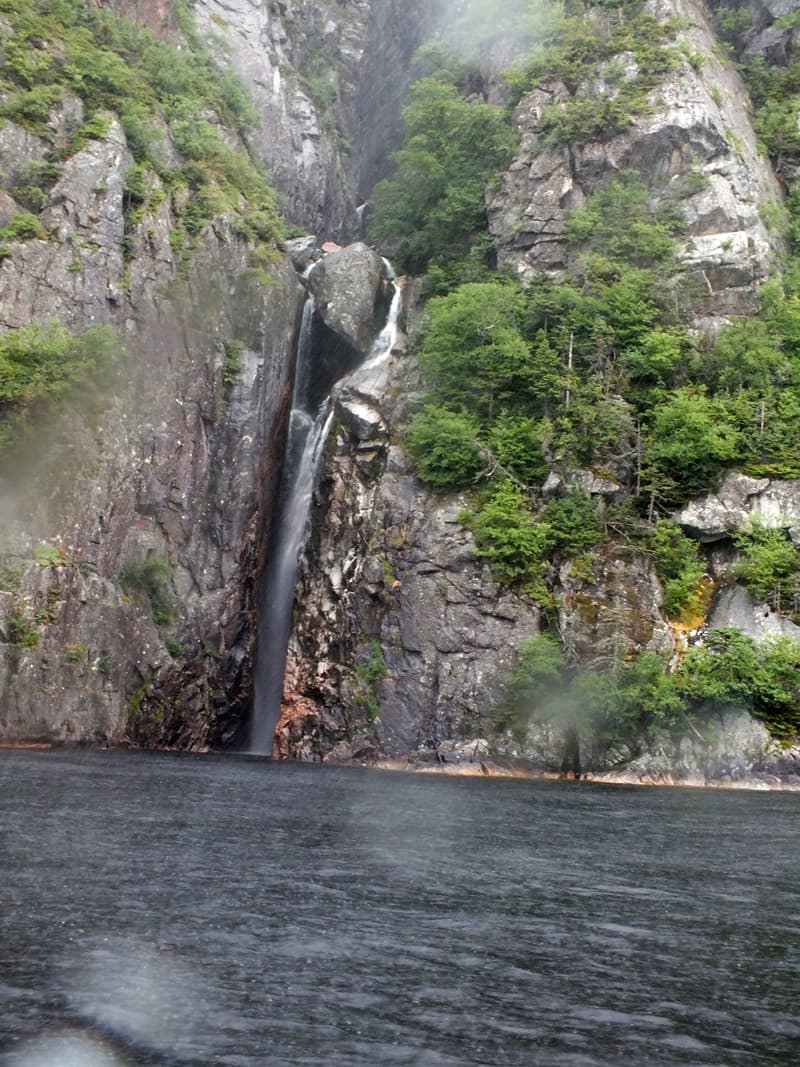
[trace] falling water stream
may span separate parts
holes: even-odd
[[[315,409],[312,402],[314,363],[312,331],[316,303],[310,293],[304,306],[298,345],[295,379],[286,452],[282,471],[278,510],[264,582],[260,614],[254,685],[254,701],[247,750],[254,754],[271,755],[275,730],[280,716],[287,649],[291,631],[292,613],[299,561],[306,539],[310,511],[317,474],[334,414],[332,393]],[[387,322],[361,365],[362,370],[374,368],[387,360],[397,338],[397,323],[401,302],[401,288],[395,284]],[[394,280],[391,266],[384,260],[385,276]]]

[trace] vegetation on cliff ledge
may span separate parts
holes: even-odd
[[[12,185],[9,192],[37,211],[45,204],[47,188],[57,177],[60,164],[92,139],[102,139],[108,131],[109,112],[118,115],[138,168],[135,185],[143,195],[128,197],[128,207],[140,217],[170,197],[174,247],[186,251],[215,214],[231,214],[237,229],[253,241],[276,242],[283,232],[275,193],[240,138],[257,118],[243,86],[235,75],[219,68],[196,30],[184,0],[173,5],[182,35],[174,40],[159,40],[142,24],[119,17],[112,9],[75,0],[0,0],[0,114],[48,143],[47,174],[35,168]],[[82,101],[83,116],[56,122],[52,118],[70,94]]]
[[[674,250],[685,226],[681,200],[701,186],[704,176],[692,173],[661,187],[643,173],[619,171],[571,213],[564,234],[572,266],[559,277],[539,277],[524,290],[513,277],[495,271],[482,201],[471,195],[471,215],[446,214],[452,229],[440,225],[441,200],[419,196],[418,183],[435,164],[438,188],[457,190],[479,175],[466,172],[460,152],[432,152],[419,116],[435,116],[435,143],[450,147],[465,135],[488,146],[502,146],[498,109],[486,104],[481,70],[438,51],[425,57],[427,77],[416,85],[396,175],[378,191],[376,234],[395,237],[405,266],[426,269],[427,310],[416,339],[428,393],[410,421],[405,441],[421,478],[438,491],[471,491],[472,506],[461,515],[498,581],[519,585],[550,609],[562,561],[579,560],[607,540],[624,539],[651,558],[664,590],[664,609],[672,619],[696,609],[706,565],[698,546],[668,518],[673,509],[716,486],[726,468],[758,476],[800,478],[800,261],[793,244],[782,270],[761,288],[761,313],[706,335],[690,326],[696,299]],[[532,89],[547,86],[554,96],[535,127],[543,147],[611,138],[648,107],[652,89],[681,62],[699,69],[703,61],[676,43],[679,21],[657,22],[637,0],[610,0],[578,11],[556,8],[540,23],[538,45],[507,76],[511,105]],[[653,724],[693,712],[711,702],[750,706],[779,735],[799,727],[791,705],[798,691],[797,647],[781,641],[758,647],[736,632],[724,631],[687,655],[679,673],[666,678],[664,660],[650,653],[597,675],[576,675],[576,687],[594,686],[592,701],[617,724],[642,713]],[[792,56],[782,72],[753,61],[744,68],[756,102],[756,128],[788,188],[787,213],[775,212],[794,243],[800,233],[800,200],[793,187],[800,160],[797,120],[798,65]],[[736,536],[740,559],[731,575],[785,614],[794,614],[800,586],[800,556],[785,532],[752,528]],[[588,479],[603,483],[603,496],[590,498],[582,490]],[[483,158],[486,184],[494,180],[490,153]],[[649,706],[645,691],[650,683],[661,704]]]
[[[545,634],[520,644],[517,666],[511,676],[505,697],[494,713],[494,727],[522,741],[531,724],[554,721],[576,728],[582,735],[611,743],[637,744],[655,730],[680,728],[694,722],[701,723],[708,714],[732,708],[748,708],[777,738],[790,738],[800,732],[800,643],[779,636],[759,643],[734,629],[710,629],[703,644],[689,648],[676,670],[668,673],[666,655],[648,650],[635,659],[593,669],[580,669],[568,661],[555,638]]]
[[[20,448],[38,415],[52,415],[58,404],[74,395],[80,390],[83,408],[121,356],[122,347],[114,331],[107,327],[95,326],[76,336],[56,325],[45,327],[33,325],[25,328],[0,334],[0,462],[13,447]]]

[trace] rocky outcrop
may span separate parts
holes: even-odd
[[[611,543],[594,554],[590,562],[568,562],[562,567],[559,580],[558,630],[571,657],[582,663],[617,661],[649,649],[672,652],[674,645],[673,633],[662,611],[662,590],[650,558],[627,545]]]
[[[311,542],[299,592],[278,741],[283,755],[336,759],[402,755],[484,735],[500,684],[513,666],[517,642],[539,632],[539,609],[522,595],[498,587],[476,556],[472,536],[458,519],[468,499],[443,500],[426,491],[412,473],[402,449],[389,443],[394,423],[404,415],[416,372],[403,360],[402,341],[384,366],[357,371],[340,385],[337,424],[318,497]]]
[[[250,146],[263,161],[277,189],[284,195],[287,219],[313,232],[346,240],[358,236],[360,225],[355,207],[367,196],[375,180],[386,172],[389,154],[400,141],[400,111],[411,78],[410,59],[437,19],[441,3],[358,0],[328,0],[322,3],[298,0],[269,3],[264,0],[199,0],[194,7],[199,26],[219,43],[219,60],[232,66],[248,87],[259,116],[258,131],[250,137]]]
[[[790,638],[795,641],[800,641],[800,628],[775,610],[769,604],[757,602],[747,590],[737,585],[729,585],[720,589],[714,598],[707,619],[707,627],[712,628],[735,628],[757,641],[780,636]]]
[[[587,778],[621,783],[702,786],[708,785],[756,788],[800,788],[800,749],[783,747],[772,737],[764,726],[745,712],[733,708],[704,718],[689,729],[675,733],[659,732],[647,740],[639,753],[625,748],[609,751],[603,765],[588,769]]]
[[[799,8],[798,0],[741,0],[735,4],[724,3],[719,0],[711,0],[710,6],[716,15],[740,12],[743,17],[744,27],[736,34],[727,33],[728,40],[735,36],[741,39],[740,59],[746,60],[760,58],[772,65],[783,66],[789,60],[792,48],[797,44],[797,29],[785,23],[776,24],[777,20],[785,19]]]
[[[662,21],[677,17],[684,21],[677,41],[685,59],[648,95],[648,105],[626,131],[609,138],[561,147],[549,146],[540,126],[544,109],[552,104],[565,106],[571,97],[563,84],[542,85],[524,96],[515,110],[515,123],[521,137],[520,148],[498,188],[487,198],[491,231],[498,243],[500,264],[511,266],[524,281],[543,271],[556,274],[570,267],[579,251],[564,239],[565,220],[602,182],[624,171],[638,171],[659,200],[677,207],[684,221],[679,253],[683,281],[680,298],[699,323],[756,311],[758,284],[765,279],[781,242],[762,218],[765,203],[778,205],[783,195],[768,164],[760,154],[747,109],[747,93],[737,73],[717,55],[707,10],[694,0],[655,0],[648,8]],[[613,97],[614,89],[602,79],[579,88],[577,97]],[[636,77],[636,61],[629,55],[627,77]]]
[[[800,481],[755,478],[733,471],[726,475],[718,491],[689,502],[673,518],[693,537],[704,543],[715,542],[724,539],[754,520],[770,529],[785,528],[796,545],[800,543]]]
[[[342,341],[365,354],[384,321],[387,303],[382,294],[380,282],[386,272],[380,255],[361,242],[333,252],[320,261],[310,273],[308,284],[316,303],[316,309],[326,326]]]

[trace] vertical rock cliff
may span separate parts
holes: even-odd
[[[195,746],[231,739],[240,728],[251,696],[256,582],[263,562],[283,452],[303,289],[289,261],[261,246],[241,200],[209,191],[203,153],[216,152],[229,180],[247,181],[230,153],[249,151],[270,172],[290,223],[340,240],[358,231],[356,206],[385,160],[409,78],[409,59],[430,25],[437,5],[198,2],[192,20],[168,0],[114,0],[111,9],[185,52],[209,49],[222,68],[239,72],[254,120],[250,129],[225,127],[220,111],[201,115],[227,146],[208,149],[192,139],[179,117],[167,124],[154,109],[144,117],[124,95],[124,74],[110,57],[108,78],[124,113],[96,111],[89,91],[64,89],[58,61],[42,60],[53,86],[41,105],[31,99],[16,48],[50,56],[41,38],[26,39],[26,24],[0,18],[12,79],[3,99],[1,225],[24,218],[4,235],[0,268],[0,322],[6,331],[59,322],[75,338],[104,323],[125,352],[107,385],[89,399],[73,392],[8,456],[1,485],[3,566],[0,593],[0,736],[12,740],[106,741]],[[222,105],[244,110],[240,88],[224,81]],[[112,23],[107,41],[125,48],[124,31]]]
[[[11,243],[0,267],[2,320],[9,330],[34,322],[60,322],[76,333],[102,322],[114,328],[126,353],[108,389],[90,403],[74,395],[54,426],[46,419],[4,470],[3,507],[7,578],[0,600],[6,649],[0,663],[0,722],[4,738],[120,741],[128,734],[147,741],[150,728],[142,710],[151,703],[159,741],[184,745],[204,742],[248,696],[253,574],[258,561],[259,516],[269,513],[291,379],[293,339],[302,291],[291,268],[282,264],[259,276],[250,270],[250,248],[222,216],[204,231],[184,277],[169,241],[171,219],[168,199],[133,228],[125,216],[125,172],[133,164],[120,125],[112,120],[106,135],[68,158],[40,216],[48,236]],[[144,589],[120,581],[127,565],[132,575],[148,560],[160,560],[168,618],[159,629]],[[0,135],[25,147],[17,158],[21,167],[45,151],[45,140],[20,133],[8,122]],[[236,351],[235,376],[229,358]]]
[[[82,9],[103,18],[109,9],[174,47],[175,81],[147,60],[156,95],[118,62],[135,33],[107,24],[101,36],[118,50],[94,81],[59,58],[81,52],[67,33],[58,48],[0,14],[3,55],[0,220],[0,325],[5,335],[58,322],[74,340],[106,325],[123,355],[100,377],[32,409],[33,426],[7,455],[0,485],[0,738],[202,747],[240,738],[251,699],[257,608],[275,510],[294,376],[295,347],[306,284],[283,253],[285,236],[303,231],[311,257],[325,240],[345,244],[363,234],[358,209],[389,170],[418,46],[431,38],[463,46],[465,99],[504,106],[517,139],[511,160],[485,191],[486,218],[497,266],[526,285],[572,277],[582,252],[568,219],[613,178],[635,172],[646,187],[651,212],[670,211],[679,252],[665,287],[702,353],[726,321],[758,312],[759,288],[785,253],[784,184],[761,150],[744,84],[715,36],[713,10],[696,0],[651,0],[643,9],[653,41],[633,42],[580,77],[568,69],[504,78],[501,68],[520,59],[538,31],[498,11],[494,29],[472,40],[470,20],[493,5],[390,0],[196,0],[191,13],[167,0],[116,0]],[[576,489],[593,500],[607,536],[592,556],[561,562],[548,600],[492,577],[465,519],[471,494],[436,495],[420,483],[403,448],[403,433],[425,390],[414,352],[423,308],[414,279],[403,280],[402,331],[387,358],[354,369],[377,325],[369,312],[344,336],[331,306],[353,312],[355,291],[341,280],[319,283],[320,377],[333,381],[335,420],[312,510],[311,535],[302,564],[277,741],[280,755],[314,759],[396,758],[414,753],[439,761],[483,759],[491,748],[559,771],[573,742],[563,728],[533,730],[521,739],[499,729],[497,713],[526,641],[546,629],[558,635],[572,662],[627,662],[650,650],[677,655],[705,624],[786,633],[791,621],[766,622],[769,611],[734,581],[734,534],[754,512],[795,539],[797,482],[730,473],[716,491],[673,511],[676,523],[703,546],[709,597],[691,626],[669,617],[651,549],[620,533],[608,516],[632,494],[639,432],[623,397],[602,396],[623,415],[607,456],[570,467],[553,449],[531,500],[538,509]],[[652,752],[598,745],[582,757],[597,771],[641,758],[664,774],[682,758],[695,778],[768,763],[776,755],[765,729],[747,719],[694,742],[661,735]],[[791,57],[796,32],[780,17],[795,7],[753,3],[738,51],[779,65]],[[214,91],[182,93],[183,56],[191,56]],[[617,25],[618,13],[601,6],[580,11],[587,24]],[[274,184],[289,229],[278,233],[274,200],[259,167]],[[22,57],[31,54],[40,66],[37,85]]]
[[[311,758],[387,758],[410,753],[444,762],[484,758],[521,644],[541,631],[541,610],[531,599],[493,581],[461,516],[470,505],[467,497],[440,498],[422,489],[397,438],[422,390],[419,374],[403,340],[380,372],[356,373],[341,386],[337,404],[338,423],[319,493],[314,529],[297,604],[278,742],[282,754]],[[520,145],[499,183],[487,192],[488,219],[501,267],[512,269],[525,284],[544,275],[559,279],[570,271],[580,250],[565,234],[565,220],[611,178],[635,171],[647,184],[654,208],[665,204],[680,219],[674,288],[675,307],[702,335],[711,336],[732,317],[753,315],[759,308],[759,288],[785,251],[778,215],[784,193],[754,134],[747,90],[714,36],[711,11],[701,3],[648,4],[647,13],[669,28],[670,63],[624,128],[560,146],[551,134],[556,110],[574,100],[613,101],[620,81],[640,76],[634,55],[620,55],[605,75],[583,83],[542,82],[522,96],[512,113]],[[590,563],[564,564],[555,581],[556,606],[548,621],[575,662],[620,662],[651,650],[675,656],[708,627],[733,626],[752,636],[794,633],[793,626],[732,583],[732,548],[706,559],[705,614],[685,624],[669,617],[651,553],[612,533]],[[688,736],[654,735],[643,749],[601,744],[583,749],[583,770],[601,773],[625,764],[631,779],[702,781],[790,773],[795,765],[759,722],[723,717]],[[626,472],[591,469],[565,472],[555,468],[542,489],[546,500],[577,486],[605,508],[620,501]],[[564,726],[531,730],[523,743],[496,742],[498,751],[525,756],[555,772],[564,769],[571,738]],[[749,512],[791,532],[795,484],[762,479],[750,494]],[[705,543],[713,539],[695,510],[676,514],[678,524]],[[696,504],[701,514],[728,514],[728,531],[742,528],[746,519],[711,501]],[[489,69],[483,91],[502,102],[509,92]],[[771,39],[764,13],[758,15],[758,49]],[[770,493],[785,501],[770,518],[766,510]],[[410,321],[416,313],[410,296],[406,302]]]
[[[574,100],[613,102],[623,85],[641,76],[634,54],[618,57],[624,64],[621,84],[615,60],[592,81],[570,86],[558,81],[543,83],[524,95],[513,113],[521,144],[497,191],[489,194],[490,229],[498,244],[500,264],[509,264],[521,278],[566,270],[580,250],[564,238],[565,220],[610,176],[632,170],[644,175],[656,202],[677,204],[683,223],[679,258],[683,296],[696,321],[710,325],[728,315],[751,315],[757,308],[757,287],[767,276],[782,243],[781,235],[767,228],[765,205],[779,205],[783,194],[768,162],[759,148],[751,120],[747,90],[731,63],[716,45],[707,5],[689,0],[650,3],[647,10],[663,24],[677,22],[671,43],[676,61],[651,90],[627,130],[553,146],[541,124],[546,107],[562,108]]]

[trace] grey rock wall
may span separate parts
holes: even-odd
[[[699,65],[686,58],[649,95],[649,112],[635,116],[627,132],[579,146],[549,147],[539,130],[543,109],[570,96],[563,84],[542,85],[523,97],[515,111],[515,123],[521,137],[520,148],[497,190],[488,195],[489,226],[498,243],[500,264],[511,266],[523,280],[540,272],[558,274],[570,266],[577,252],[563,238],[567,217],[606,179],[625,170],[638,171],[658,196],[675,203],[684,217],[685,233],[679,252],[684,278],[680,298],[700,324],[711,326],[726,316],[752,314],[757,308],[757,287],[766,277],[782,242],[762,218],[764,204],[780,204],[783,195],[767,161],[760,155],[750,118],[747,91],[731,64],[719,57],[706,6],[696,0],[654,0],[649,10],[662,21],[676,17],[685,20],[676,41],[689,54],[703,57]],[[607,94],[610,87],[602,83],[581,88],[582,95]]]
[[[358,235],[357,205],[366,198],[376,179],[386,173],[389,153],[399,145],[401,132],[400,113],[411,77],[410,58],[432,29],[442,3],[392,0],[327,0],[321,4],[303,0],[199,0],[194,9],[200,28],[218,41],[220,61],[230,63],[248,87],[260,116],[259,130],[250,139],[251,148],[262,159],[277,189],[284,195],[287,219],[314,233],[346,241]]]
[[[6,329],[57,320],[75,333],[100,323],[113,327],[128,353],[107,393],[89,403],[73,397],[53,427],[44,424],[23,455],[4,468],[1,490],[4,558],[22,577],[0,596],[0,738],[117,741],[130,736],[144,743],[202,745],[232,728],[248,697],[253,626],[252,591],[259,558],[259,526],[269,514],[291,382],[293,339],[303,290],[289,264],[276,267],[269,278],[249,270],[250,249],[220,217],[203,234],[186,277],[181,277],[169,240],[171,221],[168,198],[133,228],[126,224],[123,207],[123,175],[132,161],[120,125],[113,121],[106,139],[91,142],[67,162],[40,215],[48,238],[10,243],[0,266],[0,320]],[[147,598],[122,588],[120,570],[150,556],[164,561],[174,619],[157,628]],[[7,124],[2,132],[30,159],[40,158],[41,144]],[[223,383],[224,341],[241,344],[235,382]],[[39,564],[33,558],[41,545],[48,546]]]
[[[675,515],[675,519],[691,536],[704,543],[720,541],[753,521],[771,529],[786,529],[794,542],[800,545],[800,480],[787,480],[751,477],[732,470],[726,475],[717,491],[691,501]]]
[[[539,609],[517,593],[500,590],[475,556],[473,539],[457,518],[467,500],[439,500],[420,487],[400,449],[387,446],[383,422],[368,441],[348,430],[344,410],[322,490],[312,555],[323,564],[308,566],[302,579],[285,696],[287,712],[279,728],[284,752],[306,757],[349,758],[358,753],[395,756],[419,750],[435,751],[441,743],[485,734],[500,686],[513,665],[517,642],[539,632]],[[370,681],[370,660],[377,654],[379,661],[375,679]]]

